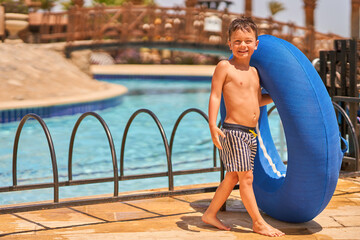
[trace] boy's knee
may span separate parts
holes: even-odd
[[[243,172],[239,174],[239,184],[242,185],[252,185],[253,181],[253,175],[252,171],[247,171],[249,172]]]
[[[227,172],[225,176],[225,179],[231,183],[235,185],[236,184],[238,183],[238,176],[236,172]]]

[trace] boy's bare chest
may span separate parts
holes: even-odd
[[[224,86],[225,87],[235,88],[240,90],[241,89],[247,90],[256,89],[259,87],[259,82],[258,78],[252,73],[250,72],[236,72],[238,71],[234,72],[228,73]]]

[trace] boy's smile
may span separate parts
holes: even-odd
[[[248,54],[248,50],[240,50],[237,52],[241,55],[247,55]]]

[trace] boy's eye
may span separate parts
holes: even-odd
[[[236,45],[239,45],[243,42],[246,44],[251,44],[252,42],[252,40],[246,40],[244,41],[237,40],[233,43]]]

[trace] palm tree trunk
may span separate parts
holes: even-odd
[[[304,1],[305,19],[305,26],[307,27],[314,26],[314,11],[316,7],[316,1],[318,0],[302,0]]]
[[[360,0],[352,0],[351,18],[351,36],[352,38],[357,40],[360,38],[359,27],[360,18],[359,14],[360,8]]]
[[[245,0],[245,16],[251,17],[252,15],[252,0]]]

